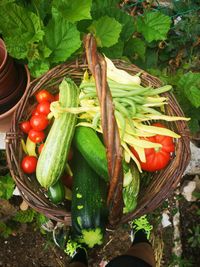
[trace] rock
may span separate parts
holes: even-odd
[[[162,221],[161,221],[163,228],[164,228],[171,225],[171,223],[169,219],[170,219],[170,218],[167,211],[164,211],[162,214]]]
[[[191,153],[191,159],[188,166],[187,167],[185,171],[184,175],[195,175],[200,173],[200,148],[196,147],[191,141],[190,145]]]
[[[196,191],[197,192],[199,185],[200,187],[200,182],[198,176],[195,176],[194,180],[190,181],[186,181],[183,185],[181,189],[181,193],[185,198],[187,201],[192,202],[196,201],[198,199],[192,194]]]

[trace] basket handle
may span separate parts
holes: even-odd
[[[84,42],[88,66],[95,80],[97,94],[100,105],[101,113],[101,117],[102,127],[103,133],[104,143],[106,147],[106,151],[108,163],[108,170],[110,178],[109,190],[108,192],[107,203],[109,211],[109,222],[112,227],[121,219],[123,207],[123,200],[122,196],[123,180],[122,157],[122,150],[120,140],[119,132],[118,128],[114,114],[114,107],[110,90],[107,82],[106,67],[106,63],[103,56],[97,51],[96,41],[92,34],[87,34],[84,39]]]

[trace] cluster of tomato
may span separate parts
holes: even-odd
[[[49,124],[49,121],[47,117],[50,112],[50,106],[51,102],[56,101],[58,100],[59,96],[58,94],[54,96],[54,95],[47,91],[47,90],[44,89],[35,94],[35,96],[38,104],[32,112],[29,120],[21,122],[19,126],[22,131],[26,134],[27,134],[29,139],[34,143],[39,145],[38,148],[38,153],[40,154],[44,145],[42,142],[43,142],[46,137],[44,130],[46,129]],[[28,155],[23,158],[21,165],[23,172],[29,174],[34,173],[36,169],[37,161],[37,157],[32,155]]]

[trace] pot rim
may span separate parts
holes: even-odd
[[[23,94],[17,103],[10,109],[4,113],[2,114],[0,114],[0,121],[5,118],[12,114],[13,112],[14,114],[14,112],[24,97],[25,94],[26,96],[26,93],[28,90],[30,82],[30,73],[28,68],[27,65],[23,65],[23,66],[25,69],[25,70],[27,77],[27,81],[25,89]]]
[[[3,39],[0,38],[0,49],[1,47],[4,52],[5,52],[3,60],[1,64],[0,65],[0,71],[1,71],[6,63],[8,55],[6,47],[4,42]]]

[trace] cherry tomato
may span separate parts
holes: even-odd
[[[139,158],[139,156],[133,147],[130,147],[130,148],[132,152],[136,157],[139,161],[142,169],[146,171],[152,172],[160,170],[166,167],[168,164],[171,158],[171,153],[175,151],[175,146],[173,142],[173,138],[168,136],[165,136],[157,134],[157,135],[150,137],[143,138],[143,139],[150,141],[154,143],[158,143],[162,145],[162,147],[158,149],[152,148],[145,148],[144,151],[145,149],[146,162],[142,162]],[[166,128],[165,126],[159,123],[155,123],[151,125],[159,127]]]
[[[50,112],[50,102],[46,101],[44,101],[42,102],[37,105],[36,112],[38,112],[40,114],[48,115]]]
[[[31,141],[35,143],[40,143],[45,139],[45,135],[43,131],[37,131],[33,129],[32,128],[29,132],[28,136]]]
[[[35,115],[31,117],[30,122],[31,127],[35,130],[40,131],[44,130],[48,125],[49,122],[46,116],[42,114],[38,114],[40,115]]]
[[[38,148],[38,152],[40,155],[44,146],[44,142],[42,145],[41,143],[39,147]]]
[[[22,161],[21,164],[22,170],[23,168],[24,173],[31,174],[35,172],[37,163],[37,158],[33,156],[25,156]]]
[[[32,111],[31,115],[32,113],[32,116],[36,115],[40,115],[41,114],[37,111],[37,107]]]
[[[46,90],[44,89],[40,91],[35,95],[36,97],[37,102],[40,103],[44,101],[46,101],[50,102],[54,101],[54,96]]]
[[[24,122],[20,123],[20,128],[24,133],[28,134],[31,128],[30,122],[28,121],[22,121]]]
[[[54,101],[59,101],[59,93],[54,96]]]

